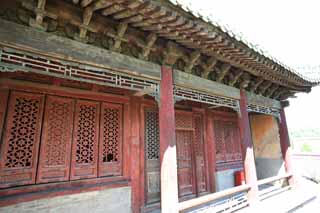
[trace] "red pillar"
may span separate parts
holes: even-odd
[[[141,99],[140,99],[136,97],[131,97],[130,104],[130,108],[131,130],[131,148],[130,152],[131,156],[131,176],[132,198],[132,212],[135,213],[139,213],[141,204],[140,201],[141,201],[140,196],[140,191],[141,187],[140,184],[142,184],[140,178],[140,133],[139,126],[140,122],[139,118],[140,112],[140,107]]]
[[[251,135],[251,131],[247,109],[247,102],[246,95],[244,90],[240,90],[240,113],[239,117],[240,131],[242,148],[244,163],[245,178],[246,184],[250,185],[251,188],[248,193],[248,199],[251,204],[255,203],[258,199],[258,188],[256,171],[253,146]]]
[[[205,141],[207,145],[207,151],[209,171],[209,187],[211,193],[215,192],[215,180],[216,160],[216,151],[214,139],[214,134],[212,121],[212,117],[210,111],[208,110],[210,109],[206,110],[205,119],[206,117],[206,136]]]
[[[159,120],[160,142],[160,150],[161,172],[161,209],[162,213],[174,213],[178,212],[178,194],[177,171],[176,137],[175,134],[175,121],[174,104],[172,67],[162,66],[161,69],[160,97],[159,112]]]
[[[289,184],[291,185],[294,184],[295,179],[294,178],[294,173],[292,167],[292,162],[290,148],[290,143],[288,131],[287,126],[285,113],[284,108],[284,106],[282,106],[280,112],[280,121],[279,125],[280,141],[280,145],[283,158],[285,165],[285,169],[287,174],[288,173],[292,174],[292,176],[289,180]]]

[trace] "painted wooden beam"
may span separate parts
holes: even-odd
[[[259,193],[258,187],[256,169],[255,165],[253,145],[251,135],[251,130],[250,126],[248,113],[247,108],[247,101],[246,94],[244,90],[240,90],[241,99],[240,100],[240,110],[239,121],[242,150],[243,155],[244,163],[245,178],[246,184],[250,185],[251,188],[248,192],[248,200],[250,204],[251,205],[255,205],[258,201],[258,191]]]
[[[284,106],[282,106],[280,112],[279,132],[280,136],[280,144],[283,160],[284,160],[286,173],[292,174],[291,178],[289,178],[289,184],[291,185],[295,183],[296,181],[294,172],[292,164],[291,152],[289,135],[287,125],[285,113]]]
[[[89,65],[100,67],[133,74],[140,76],[144,76],[160,80],[160,65],[155,64],[117,53],[104,49],[85,44],[80,42],[36,30],[26,26],[20,25],[0,19],[0,45],[7,47],[17,48],[34,53],[70,61],[83,63]]]
[[[141,96],[152,93],[156,91],[156,86],[151,86],[149,87],[144,89],[136,92],[135,91],[134,96]]]
[[[225,84],[220,83],[209,80],[190,74],[178,70],[174,70],[174,84],[180,86],[192,89],[196,89],[200,91],[206,92],[210,94],[237,99],[240,99],[239,89],[225,85]]]
[[[176,147],[175,124],[174,99],[173,94],[173,85],[172,68],[167,66],[162,66],[161,71],[161,75],[162,77],[160,87],[160,95],[159,118],[160,142],[161,181],[161,211],[164,213],[174,213],[178,212],[178,192],[177,169],[177,158]]]
[[[268,98],[261,95],[258,95],[251,92],[246,92],[247,101],[249,104],[253,104],[261,106],[269,107],[279,109],[281,108],[281,106],[280,102],[274,99]]]

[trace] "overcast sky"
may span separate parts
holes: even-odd
[[[290,67],[299,67],[312,66],[320,67],[320,0],[314,0],[240,0],[179,0],[191,3],[193,7],[197,7],[197,9],[202,10],[201,14],[207,13],[212,15],[215,20],[227,25],[237,33],[242,33],[246,39],[254,44],[258,44],[262,49],[267,51],[271,55]],[[290,106],[286,111],[289,128],[310,127],[320,129],[320,87],[315,87],[311,93],[307,94],[298,94],[298,99],[290,99]]]

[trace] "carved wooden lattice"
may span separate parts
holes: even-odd
[[[70,159],[71,149],[71,144],[73,124],[74,104],[74,100],[72,99],[51,96],[47,96],[45,111],[44,124],[42,134],[42,141],[40,153],[41,153],[40,158],[38,170],[37,182],[42,182],[40,183],[58,181],[69,180]]]
[[[147,149],[147,159],[159,159],[159,123],[158,112],[156,111],[151,111],[151,110],[145,112],[145,126],[146,124],[145,133],[145,141]]]
[[[202,116],[200,115],[195,115],[193,121],[194,125],[194,133],[193,148],[195,157],[196,165],[196,174],[197,178],[198,192],[205,192],[207,187],[206,186],[206,182],[205,159],[204,152],[203,133],[203,129]]]
[[[146,181],[147,203],[160,202],[160,175],[159,144],[159,125],[158,110],[148,109],[145,112],[145,145],[146,167]]]
[[[99,156],[101,156],[99,162],[99,176],[110,176],[121,175],[122,155],[122,134],[123,130],[122,123],[122,105],[116,104],[111,104],[103,103],[101,112],[100,137],[100,147]]]
[[[179,196],[181,197],[196,193],[195,192],[195,184],[193,172],[192,157],[192,151],[191,147],[192,143],[192,131],[178,130],[176,132],[177,154],[178,174],[178,178]]]
[[[10,96],[10,100],[8,110],[8,114],[6,122],[6,129],[1,149],[2,150],[1,157],[0,187],[4,187],[12,185],[18,185],[35,183],[36,169],[38,154],[37,152],[39,144],[40,130],[40,123],[42,119],[43,97],[44,96],[30,93],[12,92]]]
[[[72,162],[71,179],[75,179],[97,177],[97,168],[98,148],[99,126],[99,117],[100,105],[98,102],[86,101],[78,101],[76,105],[75,121],[73,145],[72,152],[73,150],[72,158]]]
[[[225,157],[226,150],[225,147],[223,129],[223,125],[222,121],[216,120],[214,122],[214,134],[215,138],[216,154],[216,158],[217,162],[221,162],[224,161]]]
[[[214,122],[214,130],[216,149],[216,159],[218,163],[234,161],[241,160],[242,158],[241,152],[241,148],[239,134],[239,129],[236,121],[231,119],[215,119]]]

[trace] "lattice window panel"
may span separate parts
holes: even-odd
[[[179,99],[179,98],[192,101],[210,104],[211,105],[229,107],[229,108],[238,109],[239,107],[239,101],[235,99],[208,94],[203,92],[185,88],[177,86],[175,86],[174,89],[174,93],[175,97]]]
[[[257,105],[252,104],[248,104],[248,112],[255,112],[264,114],[268,114],[280,118],[280,113],[279,109],[268,107]]]
[[[236,121],[214,120],[214,130],[216,149],[216,156],[217,162],[229,162],[231,161],[242,160],[241,147],[239,136],[239,129]]]
[[[56,59],[52,59],[48,57],[35,55],[29,53],[5,48],[7,49],[2,48],[0,51],[0,71],[24,71],[31,72],[53,76],[65,78],[73,80],[84,81],[90,83],[95,83],[108,86],[123,88],[138,91],[152,86],[157,88],[158,82],[152,79],[142,78],[114,71],[76,63],[73,63],[61,60]]]
[[[69,98],[65,98],[53,96],[47,96],[46,102],[44,122],[43,123],[42,139],[41,143],[40,158],[38,169],[37,181],[42,183],[69,180],[70,160],[71,151],[72,133],[73,125],[74,103],[74,99]]]
[[[214,134],[215,138],[216,154],[216,158],[217,162],[220,162],[225,161],[225,156],[226,150],[224,136],[224,129],[223,122],[218,120],[214,120]]]
[[[100,145],[99,149],[100,149],[99,153],[100,158],[99,167],[99,176],[121,175],[122,161],[122,149],[123,127],[123,112],[122,105],[116,104],[103,103],[101,111],[100,134]]]
[[[11,92],[8,110],[8,115],[7,115],[5,132],[1,146],[0,177],[0,188],[12,185],[18,185],[35,183],[36,169],[38,154],[38,150],[40,138],[40,123],[42,119],[43,109],[43,96],[37,94],[18,92]]]
[[[159,135],[159,124],[158,111],[152,110],[146,110],[145,113],[145,137],[146,151],[147,159],[151,160],[152,159],[159,159],[160,140]]]
[[[73,141],[72,167],[71,174],[71,179],[89,178],[97,176],[98,140],[99,134],[99,117],[100,106],[99,102],[83,101],[81,100],[76,103],[75,123]]]
[[[191,129],[193,128],[193,124],[192,115],[191,113],[179,112],[178,111],[175,115],[175,124],[176,128]]]

